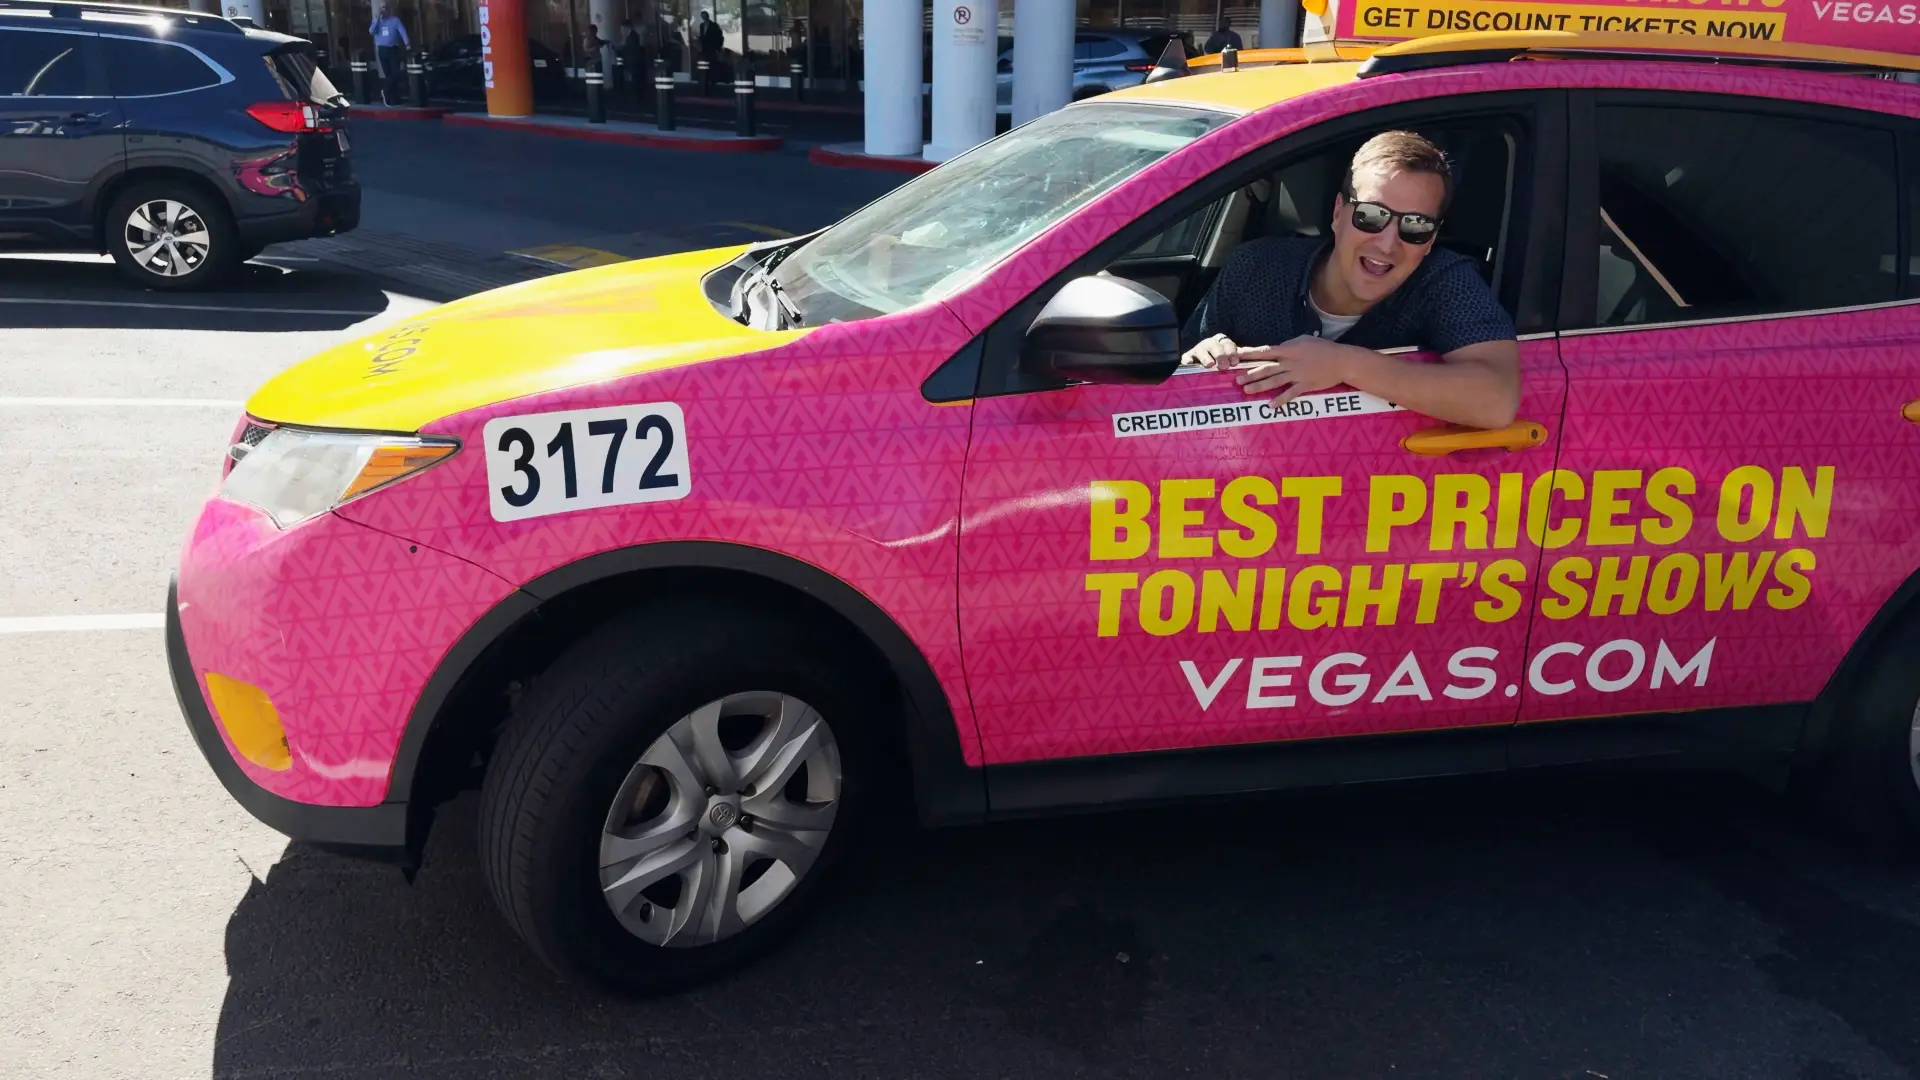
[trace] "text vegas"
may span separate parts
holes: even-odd
[[[1229,698],[1251,710],[1297,707],[1304,695],[1311,703],[1333,708],[1400,701],[1475,700],[1498,691],[1508,698],[1518,695],[1519,683],[1501,678],[1498,648],[1471,645],[1440,661],[1422,661],[1414,651],[1385,661],[1348,651],[1311,660],[1301,655],[1232,658],[1215,665],[1181,659],[1178,666],[1202,711],[1211,708],[1232,687],[1238,688]],[[1575,642],[1557,642],[1534,651],[1523,675],[1530,692],[1553,698],[1584,688],[1610,694],[1642,686],[1652,690],[1707,685],[1716,638],[1694,648],[1675,648],[1662,638],[1649,647],[1631,639],[1616,639],[1591,647]]]

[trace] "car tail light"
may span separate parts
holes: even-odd
[[[323,120],[314,105],[292,101],[269,101],[247,106],[246,113],[271,130],[288,133],[321,132],[331,130],[331,125]]]
[[[1150,63],[1142,64],[1129,64],[1125,66],[1125,70],[1132,72],[1151,72],[1155,66]]]

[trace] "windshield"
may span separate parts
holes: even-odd
[[[777,264],[772,277],[808,325],[872,317],[947,297],[1067,215],[1164,157],[1233,119],[1234,115],[1193,109],[1121,103],[1090,103],[1059,110],[984,145],[953,162],[893,191],[820,234]]]

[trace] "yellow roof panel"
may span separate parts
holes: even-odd
[[[1353,80],[1360,65],[1350,62],[1322,63],[1280,64],[1236,71],[1189,75],[1116,91],[1099,97],[1103,101],[1120,100],[1195,105],[1248,113],[1276,103]]]

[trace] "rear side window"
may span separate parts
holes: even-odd
[[[0,30],[0,97],[61,97],[90,95],[85,68],[85,46],[90,37],[69,34]]]
[[[289,99],[307,101],[320,105],[333,105],[342,95],[319,68],[312,52],[300,45],[274,52],[267,57],[267,63]]]
[[[1616,326],[1852,306],[1896,299],[1896,154],[1893,133],[1864,126],[1728,110],[1604,105],[1597,109],[1599,216],[1597,323]]]
[[[121,97],[143,97],[173,94],[216,85],[221,82],[221,76],[196,54],[181,45],[117,37],[103,37],[101,41],[105,63],[115,95]]]
[[[1076,39],[1075,48],[1075,60],[1089,60],[1106,59],[1121,56],[1126,52],[1126,47],[1116,39],[1094,36],[1083,36]]]

